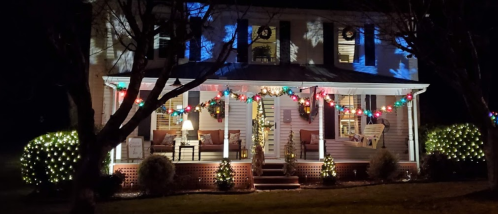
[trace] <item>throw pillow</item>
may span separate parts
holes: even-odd
[[[161,141],[161,145],[172,145],[175,137],[175,135],[167,134],[166,134],[162,142]]]
[[[310,144],[319,144],[319,136],[316,134],[311,134],[311,139]]]
[[[211,136],[211,134],[204,134],[200,136],[201,138],[201,143],[204,144],[208,145],[212,145],[213,143]]]
[[[232,144],[237,144],[240,137],[240,133],[230,133],[229,139],[229,143]]]

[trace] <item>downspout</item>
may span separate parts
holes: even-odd
[[[112,104],[112,113],[113,115],[116,111],[117,106],[116,105],[118,101],[117,89],[116,85],[111,84],[107,82],[104,84],[112,89],[113,89],[113,97],[114,101]],[[113,167],[115,160],[115,149],[113,148],[110,153],[111,157],[111,160],[109,164],[109,174],[112,174],[113,172]]]
[[[413,94],[413,101],[414,121],[415,149],[415,155],[417,166],[417,170],[420,171],[419,143],[418,126],[418,106],[417,97],[418,95],[423,93],[426,92],[427,88],[424,88],[420,91],[418,91]]]

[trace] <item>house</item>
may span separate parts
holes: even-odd
[[[211,31],[195,25],[202,34],[194,41],[200,41],[200,46],[187,44],[179,65],[165,87],[164,92],[174,89],[174,81],[185,83],[195,78],[202,69],[211,65],[219,47],[235,33],[237,37],[234,51],[221,69],[199,86],[167,102],[164,106],[142,122],[132,135],[143,136],[147,142],[153,139],[153,130],[177,130],[178,142],[182,141],[181,121],[191,120],[194,130],[187,135],[194,147],[194,153],[198,154],[197,130],[240,130],[241,147],[251,148],[254,120],[259,111],[264,111],[265,123],[273,125],[265,136],[265,158],[278,160],[282,158],[290,131],[294,131],[297,153],[301,154],[300,130],[316,130],[319,134],[318,150],[305,154],[306,159],[318,161],[326,154],[331,154],[338,162],[351,163],[359,162],[365,163],[374,152],[384,146],[411,167],[416,166],[418,158],[418,124],[417,95],[424,92],[429,85],[418,82],[417,59],[380,39],[376,27],[357,12],[310,9],[296,9],[265,7],[252,7],[242,19],[234,19],[235,8],[228,9],[210,21]],[[92,95],[97,123],[105,123],[122,99],[118,86],[126,87],[129,80],[129,67],[132,56],[126,54],[121,56],[122,50],[110,47],[94,58],[90,67]],[[145,99],[157,79],[169,37],[165,32],[155,38],[154,49],[150,54],[146,75],[141,87],[140,98]],[[383,123],[382,139],[374,146],[352,143],[355,134],[364,134],[365,128],[377,123]],[[168,114],[177,111],[184,111],[187,106],[192,109],[217,97],[229,105],[226,116],[213,115],[205,108],[198,112],[192,111],[187,114]],[[236,154],[221,150],[217,152],[202,152],[201,161],[217,161],[226,155],[235,160]],[[317,108],[300,110],[300,106],[309,106],[303,98],[314,97],[313,88],[317,87]],[[116,148],[115,158],[119,163],[127,160],[126,145]],[[110,30],[106,39],[92,39],[92,45],[104,47],[106,43],[112,44],[113,35]],[[263,105],[247,101],[251,96],[278,93],[274,96],[260,96]],[[308,111],[318,114],[312,121],[303,119],[300,114],[308,115]],[[112,62],[117,62],[112,73],[105,73]],[[278,16],[268,17],[269,11],[278,12]],[[179,163],[190,160],[190,155],[185,155]],[[264,37],[253,41],[258,35],[258,31],[263,32]],[[188,3],[192,8],[200,4]],[[225,131],[224,136],[226,142],[229,135]],[[177,143],[176,154],[180,150]],[[191,20],[199,18],[192,15]],[[182,151],[187,154],[191,151]]]

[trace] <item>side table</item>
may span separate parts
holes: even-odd
[[[194,152],[195,146],[193,145],[180,145],[179,148],[179,157],[178,161],[180,161],[181,160],[182,148],[191,148],[192,150],[192,161],[194,161]]]

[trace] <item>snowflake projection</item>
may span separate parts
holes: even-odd
[[[396,79],[397,78],[411,80],[412,78],[410,77],[418,71],[415,69],[411,69],[407,68],[405,64],[400,60],[399,64],[399,68],[395,69],[390,69],[390,71]]]
[[[320,18],[319,18],[314,22],[307,22],[307,31],[303,36],[303,38],[311,41],[313,47],[314,47],[320,43],[323,43],[323,26]]]
[[[118,17],[114,16],[112,20],[112,25],[110,24],[108,24],[108,29],[110,29],[113,34],[114,39],[120,39],[124,37],[127,38],[131,38],[129,34],[127,33],[130,32],[131,34],[130,26],[127,20],[124,15],[119,15]]]
[[[235,39],[233,44],[233,48],[237,48],[237,36],[236,32],[237,28],[237,24],[233,24],[235,25],[226,25],[225,28],[225,36],[223,39],[224,42],[229,42],[232,38],[232,37],[235,33]],[[248,43],[249,45],[252,41],[251,37],[252,33],[252,26],[248,26]]]
[[[90,64],[94,65],[98,63],[98,58],[101,53],[102,53],[102,49],[98,47],[97,47],[95,43],[96,43],[94,38],[91,38],[90,51],[89,60]]]
[[[315,64],[313,60],[314,59],[310,59],[308,63],[310,65],[314,65]]]
[[[192,17],[204,17],[207,12],[209,8],[209,6],[208,4],[204,4],[197,2],[187,2],[187,8],[190,14],[189,18]],[[213,21],[213,17],[210,15],[209,14],[208,21]]]
[[[210,41],[203,35],[201,37],[201,60],[199,61],[205,61],[212,58],[213,54],[213,51],[214,43]],[[190,56],[190,41],[187,41],[185,45],[185,58],[189,58]]]
[[[355,63],[353,63],[353,68],[355,71],[372,74],[377,74],[378,72],[378,68],[375,66],[366,66],[365,63],[365,55],[361,55],[359,58],[359,62]],[[376,66],[377,64],[377,59],[375,62]]]
[[[297,55],[299,47],[296,45],[291,41],[290,42],[290,61],[292,62],[296,62],[297,60]],[[277,38],[276,44],[277,42],[277,50],[278,50],[276,54],[278,59],[280,59],[280,42]]]
[[[403,49],[397,48],[396,48],[394,52],[394,54],[398,55],[402,55],[406,58],[410,53],[402,50]],[[396,42],[400,45],[409,49],[408,44],[402,37],[397,37],[396,40]]]
[[[125,51],[123,54],[123,51],[119,51],[119,50],[115,52],[117,53],[116,58],[112,63],[116,65],[115,67],[117,68],[119,73],[130,71],[132,70],[134,53],[130,51]]]

